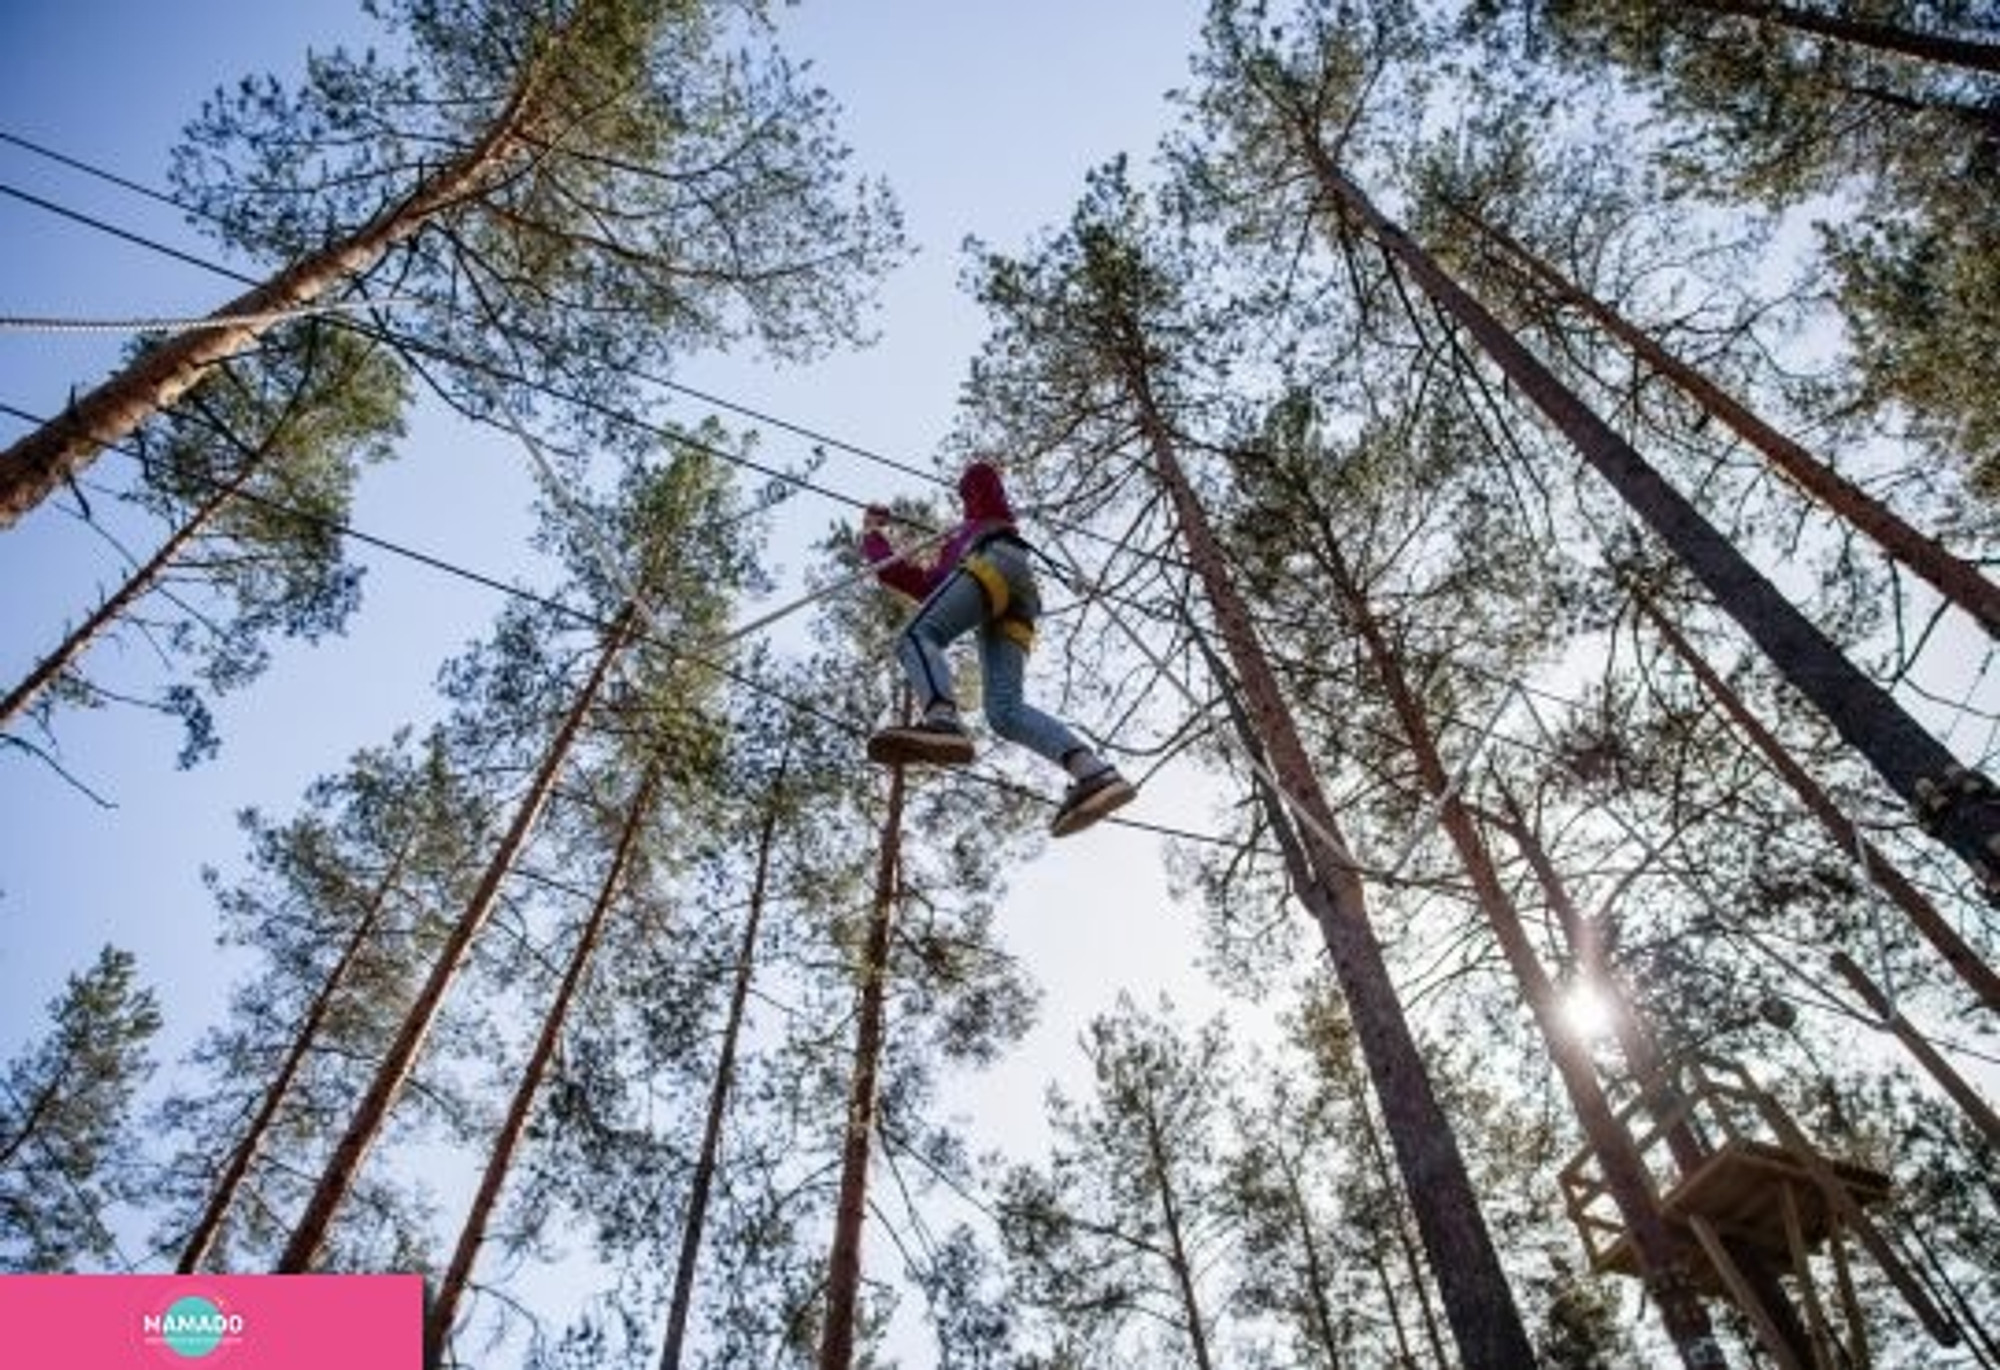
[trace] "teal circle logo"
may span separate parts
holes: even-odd
[[[189,1358],[205,1357],[218,1348],[230,1323],[218,1307],[205,1297],[190,1295],[179,1298],[167,1309],[162,1321],[162,1334],[165,1344],[178,1355]]]

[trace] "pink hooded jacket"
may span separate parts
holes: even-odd
[[[863,557],[876,566],[878,578],[883,584],[919,601],[929,596],[951,575],[977,540],[994,533],[1014,531],[1015,517],[997,469],[986,461],[976,460],[967,466],[957,485],[963,505],[963,518],[945,539],[937,557],[928,567],[895,558],[895,549],[883,534],[872,530],[863,535],[862,546]]]

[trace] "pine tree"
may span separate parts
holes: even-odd
[[[1675,1345],[1689,1366],[1713,1365],[1720,1359],[1705,1311],[1685,1277],[1692,1247],[1663,1221],[1654,1203],[1646,1167],[1631,1136],[1613,1114],[1584,1045],[1564,1022],[1553,981],[1530,940],[1527,927],[1440,745],[1432,707],[1419,689],[1400,643],[1408,629],[1386,618],[1367,587],[1388,578],[1388,568],[1356,565],[1319,492],[1330,487],[1357,521],[1381,527],[1390,521],[1355,490],[1343,491],[1326,476],[1341,463],[1314,447],[1309,432],[1272,433],[1281,446],[1266,456],[1239,462],[1246,478],[1266,486],[1257,493],[1262,507],[1248,516],[1311,568],[1310,588],[1351,630],[1394,720],[1417,785],[1451,843],[1474,898],[1538,1026],[1543,1043],[1603,1173]],[[1457,583],[1493,580],[1462,563],[1507,557],[1507,544],[1471,538],[1459,563],[1438,566],[1435,585],[1413,587],[1420,597],[1443,602]],[[1430,691],[1442,696],[1455,687],[1441,671],[1430,671]],[[1287,539],[1282,531],[1288,514],[1302,532]],[[1413,534],[1396,540],[1405,544],[1419,540]]]
[[[1373,59],[1347,42],[1321,7],[1310,7],[1307,18],[1321,27],[1316,41],[1278,51],[1227,18],[1211,27],[1208,109],[1221,124],[1223,145],[1239,150],[1237,163],[1268,178],[1304,179],[1320,193],[1311,211],[1335,247],[1354,235],[1374,245],[1482,350],[1668,547],[1761,648],[1790,683],[1804,694],[1988,889],[2000,889],[2000,873],[1987,844],[2000,836],[2000,803],[1988,779],[1963,765],[1878,684],[1857,668],[1719,532],[1700,510],[1591,410],[1369,197],[1353,178],[1324,124],[1331,107],[1348,119],[1361,113],[1353,103]]]
[[[1369,1067],[1442,1290],[1460,1355],[1471,1365],[1520,1363],[1528,1343],[1449,1126],[1437,1104],[1370,920],[1360,871],[1261,645],[1251,611],[1182,462],[1176,400],[1204,366],[1227,366],[1194,343],[1214,326],[1180,307],[1173,275],[1152,260],[1135,224],[1142,218],[1135,198],[1116,167],[1097,177],[1068,234],[1031,263],[991,257],[982,265],[982,295],[1002,322],[977,374],[982,405],[1016,411],[1020,446],[1031,450],[1057,432],[1082,449],[1095,440],[1112,452],[1134,435],[1173,516],[1277,785],[1297,824],[1305,862],[1294,874],[1294,891],[1316,920],[1359,1025]]]
[[[1205,1291],[1202,1275],[1226,1234],[1227,1210],[1217,1148],[1223,1096],[1216,1086],[1230,1071],[1222,1026],[1213,1021],[1190,1035],[1181,1030],[1170,1004],[1147,1012],[1122,995],[1116,1011],[1093,1019],[1083,1046],[1092,1068],[1093,1094],[1078,1102],[1052,1090],[1047,1111],[1055,1142],[1047,1166],[1016,1167],[1001,1188],[1002,1234],[1021,1297],[1109,1360],[1135,1323],[1168,1330],[1140,1338],[1151,1359],[1185,1360],[1203,1369],[1224,1363],[1219,1300]]]
[[[862,1237],[867,1208],[869,1170],[878,1124],[894,919],[903,895],[900,883],[907,767],[891,767],[875,856],[876,874],[855,972],[858,983],[853,1054],[845,1114],[838,1195],[835,1203],[833,1239],[827,1263],[826,1311],[821,1329],[818,1362],[822,1370],[847,1370],[855,1361],[862,1263]]]
[[[107,945],[89,970],[69,976],[62,993],[49,1004],[50,1031],[7,1064],[0,1104],[0,1269],[17,1272],[67,1272],[112,1259],[120,1253],[106,1213],[113,1204],[137,1199],[141,1173],[132,1116],[133,1097],[154,1069],[149,1047],[162,1022],[153,991],[140,984],[132,954]]]
[[[828,1085],[838,1082],[838,1095],[821,1095],[838,1117],[839,1168],[816,1349],[821,1370],[860,1364],[869,1324],[887,1310],[877,1299],[863,1298],[866,1224],[891,1212],[875,1192],[873,1174],[891,1169],[908,1196],[910,1180],[899,1167],[907,1160],[961,1185],[970,1181],[961,1146],[927,1119],[941,1070],[985,1065],[1030,1026],[1034,995],[1019,971],[998,953],[993,918],[1011,835],[1021,830],[1027,806],[1005,790],[969,799],[956,775],[933,776],[896,766],[848,785],[841,807],[849,811],[855,863],[865,875],[853,913],[838,919],[833,930],[852,1029],[852,1048],[837,1068],[827,1062]],[[835,602],[819,622],[826,653],[847,660],[843,715],[856,722],[898,715],[909,707],[887,644],[907,609],[885,593]],[[853,566],[855,542],[850,536],[839,540],[839,566]],[[821,668],[822,680],[841,677]]]
[[[531,843],[565,773],[576,763],[591,724],[611,699],[614,673],[642,637],[666,652],[699,652],[718,596],[726,603],[729,562],[699,560],[717,534],[721,482],[715,458],[699,450],[685,455],[661,472],[634,472],[614,513],[599,529],[638,562],[626,584],[604,584],[608,572],[580,551],[579,577],[611,602],[623,601],[603,629],[580,685],[560,671],[538,678],[542,654],[530,620],[517,613],[503,624],[496,650],[459,668],[458,690],[473,689],[482,672],[484,696],[456,724],[469,735],[512,737],[525,709],[532,718],[546,702],[559,710],[555,727],[538,754],[530,754],[531,776],[479,880],[439,949],[425,983],[408,1009],[279,1260],[281,1271],[309,1269],[443,1010],[444,1002]],[[684,630],[688,641],[671,644],[660,637],[668,624]],[[596,513],[579,504],[580,519]]]
[[[1275,1314],[1288,1327],[1292,1364],[1339,1369],[1355,1350],[1357,1318],[1353,1309],[1338,1307],[1335,1280],[1344,1263],[1340,1234],[1315,1197],[1310,1181],[1321,1168],[1319,1143],[1335,1129],[1331,1111],[1317,1096],[1297,1097],[1280,1074],[1261,1105],[1238,1105],[1243,1138],[1229,1161],[1229,1194],[1242,1244],[1241,1280],[1233,1302],[1250,1312]]]
[[[1679,389],[1704,417],[1713,419],[1754,448],[1794,486],[1833,516],[1875,541],[1890,558],[1924,580],[1993,635],[2000,634],[2000,588],[1974,563],[1947,550],[1937,539],[1917,529],[1892,508],[1772,424],[1702,370],[1680,356],[1646,328],[1592,293],[1485,213],[1444,190],[1444,216],[1454,234],[1464,231],[1494,254],[1501,277],[1512,277],[1517,289],[1583,316],[1630,352],[1632,358]]]
[[[427,1359],[441,1362],[482,1245],[494,1218],[515,1157],[526,1136],[533,1110],[610,917],[624,895],[639,838],[656,802],[661,778],[658,769],[648,769],[629,803],[595,900],[577,935],[559,986],[544,1015],[532,1051],[523,1066],[499,1132],[493,1140],[478,1188],[459,1232],[448,1267],[432,1291],[426,1312],[424,1335]]]
[[[763,774],[755,759],[739,773],[738,786],[762,790],[753,823],[750,884],[743,912],[740,940],[731,974],[727,1015],[717,1044],[699,1149],[690,1175],[685,1205],[680,1217],[680,1235],[658,1363],[661,1370],[678,1370],[683,1363],[699,1261],[721,1162],[723,1138],[740,1069],[739,1054],[752,990],[757,974],[765,920],[774,899],[773,874],[778,858],[779,823],[786,818],[795,826],[801,817],[792,773],[791,738],[783,738],[773,771]]]
[[[207,1261],[247,1174],[260,1156],[311,1052],[324,1046],[321,1035],[341,996],[352,994],[356,968],[382,935],[391,898],[403,881],[405,860],[415,843],[414,834],[392,856],[378,883],[364,895],[358,917],[307,1005],[244,1134],[236,1144],[179,1256],[176,1269],[183,1274],[196,1272]]]
[[[377,345],[316,322],[272,333],[253,355],[230,360],[207,375],[149,436],[134,498],[173,528],[161,545],[0,700],[0,728],[28,714],[46,731],[60,704],[97,705],[119,695],[95,684],[80,662],[99,642],[139,632],[187,662],[208,695],[242,687],[259,676],[270,660],[266,639],[276,634],[313,641],[340,632],[359,601],[361,572],[347,562],[338,527],[345,519],[359,465],[386,456],[406,396],[400,370]],[[186,766],[219,745],[202,698],[183,685],[167,692],[165,703],[184,717],[189,737],[180,759]]]
[[[1544,34],[1588,71],[1616,68],[1657,98],[1680,133],[1661,162],[1686,185],[1793,206],[1830,191],[1852,196],[1855,204],[1816,225],[1855,348],[1859,406],[1907,405],[1913,434],[1959,465],[1991,493],[2000,446],[1991,361],[2000,278],[1992,266],[2000,223],[1994,171],[2000,160],[2000,119],[1991,100],[2000,35],[1988,8],[1958,0],[1824,8],[1782,4],[1630,2],[1520,6],[1483,0],[1468,7],[1474,20],[1519,11],[1532,40]]]
[[[477,849],[490,817],[476,782],[462,772],[436,734],[415,745],[401,733],[388,746],[359,751],[345,770],[309,785],[298,813],[281,823],[249,810],[239,820],[248,841],[247,873],[232,880],[213,868],[204,873],[221,913],[224,943],[252,953],[255,967],[231,992],[228,1020],[211,1027],[189,1055],[194,1079],[180,1083],[158,1110],[161,1128],[181,1140],[167,1167],[168,1206],[158,1225],[180,1271],[254,1269],[275,1256],[285,1212],[303,1201],[302,1182],[334,1143],[352,1098],[366,1086],[365,1066],[388,1045],[401,1007],[415,990],[414,969],[437,935],[433,911],[462,900],[475,873],[465,853]],[[385,1265],[421,1247],[422,1203],[399,1186],[383,1183],[362,1207],[371,1219],[350,1229],[332,1263],[345,1267]],[[428,1076],[420,1093],[430,1117],[449,1116],[461,1105],[443,1080]]]
[[[519,1231],[558,1206],[587,1226],[618,1280],[533,1363],[814,1364],[851,1329],[854,1363],[870,1363],[885,1333],[901,1280],[873,1267],[878,1249],[906,1252],[905,1281],[951,1278],[927,1262],[926,1192],[936,1183],[970,1187],[970,1160],[930,1114],[942,1071],[986,1063],[1026,1027],[1033,995],[996,944],[993,922],[999,868],[1027,811],[1016,797],[940,776],[910,784],[891,918],[876,918],[885,776],[860,767],[860,738],[890,701],[887,641],[902,613],[888,596],[861,592],[823,601],[814,617],[814,653],[794,663],[759,659],[725,666],[734,723],[720,749],[726,781],[703,807],[692,864],[667,894],[687,935],[609,957],[597,978],[614,995],[569,1042],[532,1173],[521,1175]],[[837,558],[813,573],[823,584],[855,570],[852,531],[836,532]],[[868,998],[881,1014],[875,1049],[856,1054]],[[831,1285],[827,1257],[837,1229],[851,1284]],[[850,1128],[850,1109],[868,1099],[869,1127]],[[838,1225],[844,1172],[848,1180],[847,1223]]]
[[[173,172],[180,195],[236,248],[286,265],[211,316],[215,323],[152,347],[0,456],[0,522],[13,523],[96,454],[181,397],[214,364],[243,351],[283,312],[358,290],[424,297],[425,305],[394,320],[398,339],[472,413],[493,414],[497,387],[565,379],[602,398],[624,384],[606,373],[752,332],[783,355],[806,355],[826,340],[852,335],[858,286],[894,257],[899,229],[884,195],[867,189],[850,202],[824,94],[802,89],[783,62],[740,43],[726,6],[638,0],[580,0],[531,8],[469,0],[394,0],[379,9],[410,49],[407,67],[342,51],[314,55],[297,89],[263,77],[218,94],[191,126]]]

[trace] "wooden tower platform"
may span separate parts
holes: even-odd
[[[1660,1210],[1670,1224],[1689,1228],[1699,1219],[1718,1235],[1767,1254],[1788,1256],[1796,1245],[1814,1253],[1839,1232],[1842,1204],[1828,1200],[1811,1166],[1781,1145],[1733,1136],[1659,1198]],[[1890,1177],[1870,1168],[1845,1161],[1825,1160],[1851,1205],[1864,1210],[1888,1198]],[[1608,1245],[1591,1253],[1596,1269],[1637,1276],[1640,1272],[1631,1240],[1620,1228]],[[1694,1272],[1709,1293],[1722,1292],[1712,1267]]]
[[[1632,1134],[1646,1169],[1649,1192],[1664,1222],[1687,1238],[1692,1253],[1686,1274],[1704,1296],[1729,1299],[1757,1325],[1760,1340],[1780,1367],[1866,1366],[1869,1362],[1863,1322],[1850,1271],[1855,1246],[1866,1251],[1940,1344],[1955,1344],[1959,1335],[1887,1241],[1869,1214],[1890,1196],[1891,1178],[1873,1167],[1823,1156],[1777,1101],[1733,1064],[1696,1059],[1679,1066],[1673,1079],[1642,1092],[1619,1109],[1619,1121]],[[1566,1206],[1595,1270],[1640,1276],[1639,1256],[1592,1153],[1587,1148],[1560,1175]],[[1803,1362],[1782,1335],[1744,1268],[1749,1262],[1792,1279],[1815,1354]]]

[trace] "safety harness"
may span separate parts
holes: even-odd
[[[967,552],[959,564],[979,583],[986,601],[988,621],[996,626],[1001,634],[1021,648],[1024,653],[1032,651],[1035,639],[1035,623],[1032,615],[1014,599],[1004,574],[983,552],[984,548],[997,541],[1007,541],[1027,549],[1029,545],[1013,531],[1004,529],[981,537]]]

